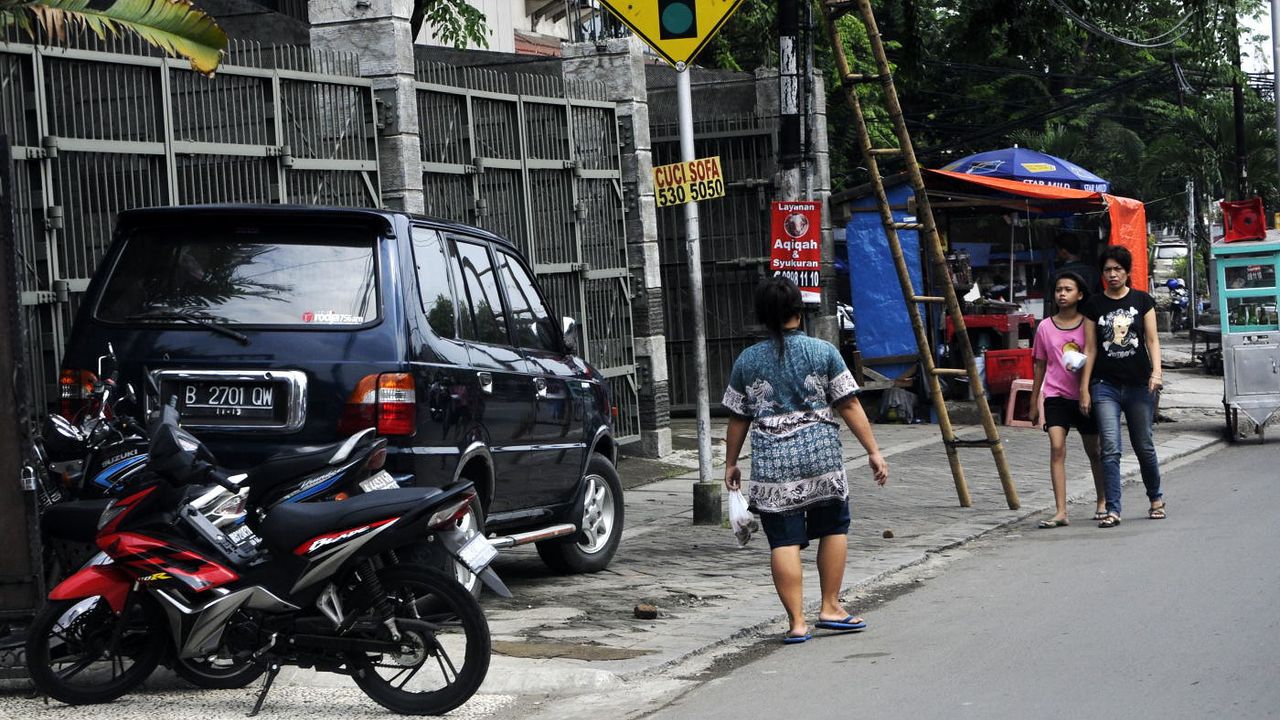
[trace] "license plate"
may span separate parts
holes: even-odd
[[[370,492],[384,490],[398,489],[399,485],[387,471],[381,471],[365,480],[360,482],[359,485],[365,492]]]
[[[459,559],[474,573],[478,573],[485,569],[497,555],[497,551],[483,535],[477,534],[470,539],[459,551]]]
[[[276,408],[285,406],[285,388],[275,383],[229,383],[189,381],[180,384],[178,388],[180,414],[185,418],[213,419],[227,421],[276,420]]]
[[[249,540],[255,536],[251,529],[246,525],[242,525],[241,527],[228,534],[228,538],[237,545],[239,545]]]

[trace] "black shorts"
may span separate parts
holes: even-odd
[[[851,516],[847,500],[835,500],[812,506],[806,509],[784,513],[759,512],[760,522],[768,540],[771,549],[785,546],[798,545],[802,549],[809,547],[809,541],[830,535],[840,535],[848,533],[851,521]]]
[[[1094,435],[1098,434],[1097,424],[1092,417],[1080,412],[1078,400],[1062,397],[1045,397],[1044,402],[1044,411],[1043,426],[1047,433],[1049,427],[1063,427],[1069,429],[1075,427],[1082,435]]]

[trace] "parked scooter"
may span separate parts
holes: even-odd
[[[441,714],[459,706],[475,693],[487,673],[490,651],[488,627],[477,601],[452,578],[437,570],[398,561],[397,550],[425,539],[439,543],[498,594],[510,593],[488,565],[496,553],[483,536],[464,541],[455,523],[476,498],[469,481],[446,488],[413,488],[382,491],[332,503],[282,503],[260,514],[252,502],[247,510],[257,523],[263,546],[254,552],[231,548],[189,503],[195,484],[214,483],[237,495],[240,491],[198,439],[178,427],[176,409],[168,404],[152,434],[147,469],[129,479],[101,517],[96,542],[115,562],[86,568],[55,587],[30,629],[26,649],[30,674],[39,691],[71,705],[114,701],[147,678],[169,649],[184,659],[221,653],[264,667],[269,675],[252,713],[256,714],[283,664],[351,675],[367,695],[392,711],[408,714]]]
[[[1180,278],[1170,278],[1166,282],[1170,297],[1170,332],[1179,332],[1190,328],[1189,312],[1190,302],[1190,297],[1184,281]]]

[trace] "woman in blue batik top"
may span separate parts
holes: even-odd
[[[803,305],[799,289],[784,276],[766,279],[755,292],[756,317],[768,330],[771,338],[747,348],[737,357],[722,403],[732,414],[728,427],[725,484],[731,491],[741,487],[741,473],[736,464],[749,430],[751,439],[751,480],[748,497],[751,509],[758,513],[771,549],[771,569],[775,588],[789,616],[790,626],[782,641],[792,645],[812,637],[804,615],[801,552],[814,539],[820,539],[817,561],[822,597],[816,628],[855,632],[866,627],[865,621],[848,613],[839,600],[846,560],[849,523],[848,492],[837,414],[864,446],[876,482],[883,487],[888,478],[888,465],[880,453],[869,422],[856,395],[860,390],[833,344],[808,337],[799,329]]]

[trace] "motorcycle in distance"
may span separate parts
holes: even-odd
[[[1179,332],[1190,328],[1189,308],[1190,304],[1190,297],[1184,281],[1180,278],[1170,278],[1166,282],[1170,298],[1170,332]]]
[[[401,714],[439,714],[460,706],[477,691],[487,671],[491,649],[487,623],[475,598],[443,571],[400,561],[396,551],[425,539],[441,544],[497,594],[510,594],[488,564],[497,553],[482,536],[464,540],[455,520],[469,509],[476,492],[468,481],[445,488],[407,488],[369,493],[337,503],[280,503],[256,520],[263,547],[255,552],[229,550],[188,502],[197,484],[215,483],[234,494],[239,492],[198,439],[178,427],[176,408],[166,404],[151,435],[148,469],[127,481],[101,516],[96,541],[114,563],[87,567],[56,586],[29,629],[26,650],[31,678],[40,692],[72,705],[114,701],[147,678],[169,649],[186,659],[220,652],[261,665],[269,674],[252,712],[258,712],[281,666],[290,665],[349,675],[371,699]],[[419,672],[429,664],[441,672]],[[251,504],[249,517],[260,516]]]

